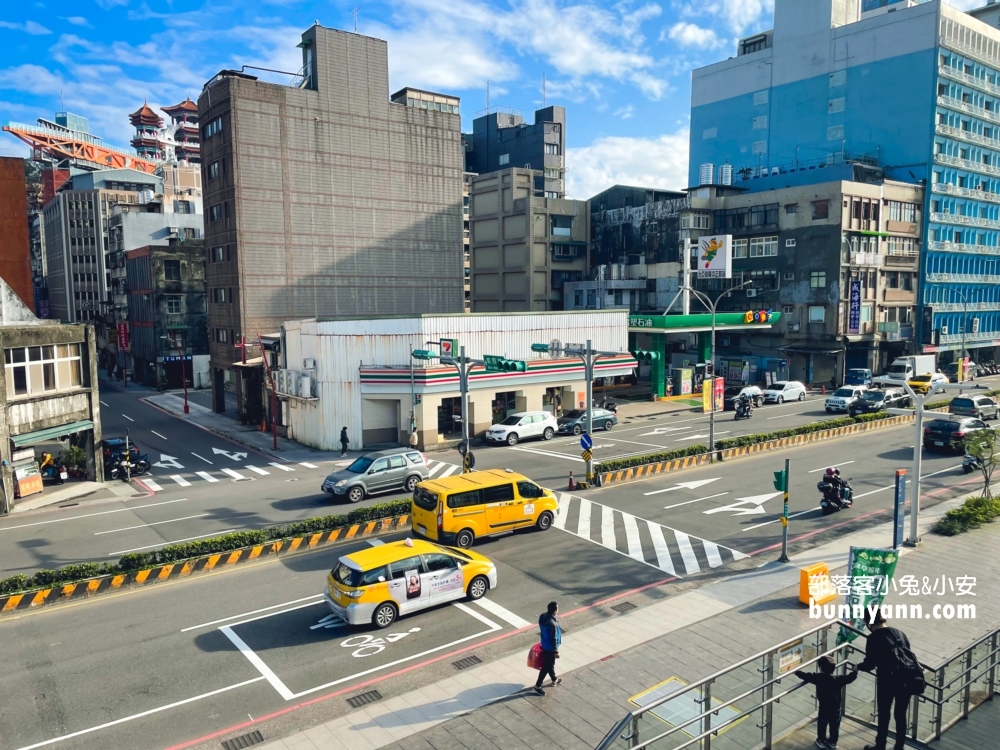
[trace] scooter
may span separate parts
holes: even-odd
[[[968,454],[964,454],[962,467],[964,473],[970,473],[974,471],[981,471],[982,467],[980,460],[976,457]]]
[[[851,507],[853,504],[853,488],[849,485],[849,480],[845,480],[843,486],[838,487],[830,483],[825,478],[817,484],[817,488],[823,495],[819,506],[824,516]]]
[[[754,407],[751,399],[743,399],[736,402],[734,420],[747,419],[752,418]]]
[[[611,401],[605,396],[600,404],[594,402],[594,407],[604,409],[611,412],[616,415],[618,406],[616,402]]]
[[[144,454],[140,455],[132,455],[127,462],[124,453],[118,453],[113,455],[105,467],[105,474],[112,479],[120,478],[126,482],[129,476],[138,476],[147,473],[151,467],[148,456]]]
[[[52,464],[41,471],[41,477],[46,478],[53,479],[55,483],[61,485],[68,477],[67,466],[60,464],[61,465]]]

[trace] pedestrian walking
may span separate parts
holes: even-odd
[[[558,611],[558,603],[553,601],[547,605],[547,611],[539,616],[540,635],[542,654],[542,663],[533,691],[539,695],[545,695],[542,684],[546,674],[551,678],[550,686],[557,686],[563,681],[555,674],[555,661],[559,656],[558,649],[561,643],[561,626],[557,617]]]
[[[817,732],[816,747],[835,750],[837,746],[842,713],[842,697],[843,687],[853,682],[857,677],[857,665],[852,665],[852,671],[842,675],[835,675],[835,662],[829,656],[824,656],[817,660],[818,672],[810,673],[800,670],[794,672],[795,676],[807,683],[815,685],[818,704]]]
[[[347,452],[349,443],[349,439],[346,426],[343,426],[340,435],[340,441],[342,448],[341,457],[347,456]]]
[[[866,672],[876,671],[877,732],[874,745],[865,745],[865,750],[886,750],[890,716],[894,719],[895,729],[894,750],[904,750],[907,727],[907,713],[911,696],[923,692],[924,682],[922,668],[910,648],[909,642],[905,634],[899,630],[888,626],[881,611],[877,610],[866,615],[866,623],[870,633],[867,639],[865,659],[857,667]]]

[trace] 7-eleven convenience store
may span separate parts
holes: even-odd
[[[411,351],[454,347],[455,356],[464,345],[467,356],[477,359],[492,355],[526,362],[526,372],[487,372],[482,366],[472,369],[469,381],[469,435],[480,436],[490,425],[515,412],[568,410],[585,406],[584,364],[577,358],[532,353],[531,343],[583,344],[589,339],[595,349],[622,354],[597,360],[595,379],[630,375],[637,364],[628,352],[628,310],[587,311],[434,315],[361,319],[312,319],[287,322],[282,328],[281,358],[285,371],[276,373],[283,425],[292,439],[322,450],[338,449],[341,428],[347,426],[351,451],[408,444],[414,426],[419,448],[426,450],[456,446],[461,436],[461,404],[458,371],[452,366],[410,358]]]

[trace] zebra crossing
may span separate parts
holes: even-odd
[[[429,478],[441,479],[462,471],[462,466],[429,459],[428,458],[427,463],[429,470]]]
[[[567,493],[559,493],[559,508],[552,526],[660,570],[672,576],[694,575],[748,557],[739,551],[685,533],[601,504]]]

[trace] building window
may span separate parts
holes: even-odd
[[[503,154],[499,156],[498,162],[500,166],[507,165],[509,164],[510,157],[509,154]]]
[[[548,155],[560,155],[560,149],[559,144],[555,143],[544,143],[544,153]]]
[[[69,390],[82,386],[82,373],[80,344],[60,344],[9,349],[4,350],[7,399],[35,395],[48,392]]]
[[[798,212],[798,204],[786,204],[784,208],[785,208],[786,214],[793,214]]]
[[[584,304],[584,297],[583,290],[579,289],[574,290],[574,308],[583,308]]]
[[[742,54],[745,55],[768,48],[767,47],[767,39],[766,35],[761,35],[744,41],[742,45]]]
[[[768,125],[768,119],[766,115],[761,116],[753,117],[752,125],[754,130],[766,129]]]
[[[623,294],[622,290],[615,290],[613,296],[613,304],[617,307],[623,306]]]
[[[222,246],[219,246],[211,248],[211,262],[215,263],[218,262],[222,262],[224,259],[224,250]]]
[[[207,173],[208,177],[208,180],[213,180],[219,177],[220,171],[220,165],[219,161],[215,161],[208,165]]]
[[[782,314],[794,314],[795,310],[795,305],[782,305]]]
[[[204,134],[202,139],[206,140],[219,133],[222,131],[222,117],[220,116],[209,122],[203,129]]]
[[[771,237],[760,237],[750,239],[749,248],[749,258],[777,256],[778,239],[776,235]]]
[[[916,223],[917,204],[898,202],[900,201],[889,201],[889,220],[911,223]]]
[[[165,260],[163,265],[164,271],[164,278],[168,281],[181,281],[180,260]]]
[[[826,288],[826,275],[825,271],[814,271],[810,273],[810,288],[817,289],[822,289]]]
[[[229,339],[229,333],[227,329],[217,328],[213,330],[215,334],[214,339],[216,343],[228,343]]]
[[[220,220],[223,215],[222,203],[210,206],[209,213],[210,221],[213,222]]]
[[[825,306],[809,306],[808,311],[808,322],[813,323],[820,323],[825,322]]]
[[[550,179],[559,179],[561,175],[560,168],[546,167],[544,169],[544,174],[545,178]]]
[[[165,297],[166,311],[169,314],[182,314],[182,296],[172,295]]]
[[[176,201],[176,213],[181,214],[190,214],[194,213],[193,207],[193,203],[191,201],[181,200]]]
[[[732,244],[733,250],[733,258],[747,258],[748,239],[734,239]]]
[[[829,218],[829,208],[830,200],[811,201],[812,213],[812,220],[821,220]]]
[[[211,291],[211,298],[213,303],[226,303],[226,292],[225,288],[213,288]]]
[[[572,216],[551,215],[551,234],[554,236],[561,236],[570,237],[572,229]]]

